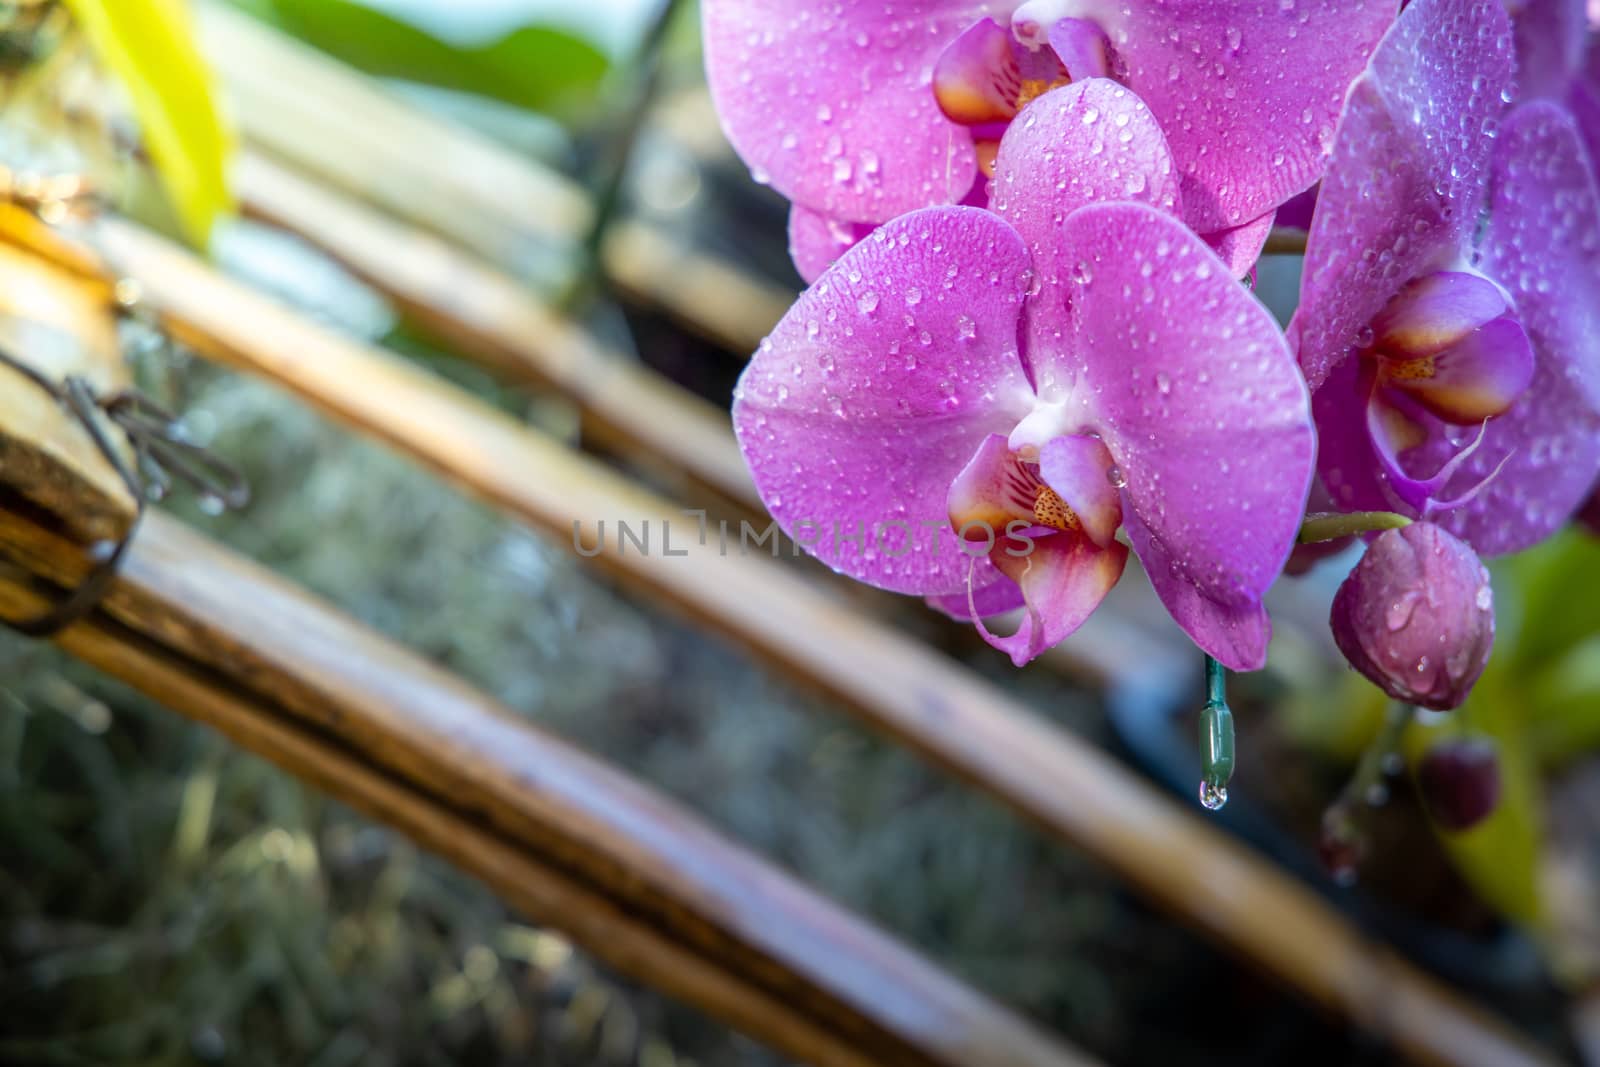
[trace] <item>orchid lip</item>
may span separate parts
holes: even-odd
[[[1402,288],[1372,323],[1362,354],[1370,360],[1380,385],[1403,393],[1435,417],[1456,425],[1472,425],[1508,411],[1532,382],[1535,360],[1531,342],[1507,293],[1495,282],[1475,273],[1452,270],[1423,275]]]
[[[966,539],[968,527],[982,527],[991,567],[1021,587],[1025,612],[1020,630],[1008,637],[992,633],[979,616],[974,583],[976,558],[968,564],[968,609],[985,641],[1012,656],[1019,666],[1073,632],[1096,607],[1121,574],[1129,551],[1113,537],[1123,515],[1120,495],[1108,485],[1104,473],[1111,459],[1100,440],[1084,436],[1060,437],[1047,443],[1035,464],[1012,452],[1003,436],[996,434],[987,437],[950,487],[946,501],[951,525]],[[1028,550],[1020,552],[991,536],[995,528],[1005,529],[1008,540],[1025,542]]]
[[[981,140],[996,140],[996,128],[1002,128],[1030,103],[1051,90],[1085,78],[1108,76],[1110,67],[1109,44],[1104,32],[1093,22],[1069,16],[1070,0],[1031,0],[1017,10],[1008,29],[989,17],[975,22],[946,47],[936,63],[933,76],[933,95],[948,120],[981,132]]]

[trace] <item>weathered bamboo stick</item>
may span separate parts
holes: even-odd
[[[626,442],[633,450],[662,459],[726,497],[760,513],[762,505],[735,443],[727,413],[642,365],[602,347],[586,331],[553,311],[520,283],[446,240],[396,221],[319,186],[255,153],[245,152],[236,163],[235,180],[241,200],[255,214],[305,236],[390,297],[417,324],[511,380],[554,387],[579,405],[605,443]]]
[[[619,970],[684,1000],[792,1056],[826,1067],[965,1067],[977,1063],[1022,1067],[1071,1067],[1089,1062],[730,843],[678,806],[525,722],[493,701],[270,574],[160,514],[151,514],[98,612],[57,637],[64,649],[175,709],[217,728],[235,741],[443,854],[539,922],[554,926]],[[0,512],[0,550],[63,589],[83,579],[83,560],[74,547],[16,515]],[[33,582],[0,576],[0,612],[9,617],[35,613],[45,604]]]
[[[0,366],[0,470],[9,489],[33,506],[50,514],[82,543],[119,540],[133,522],[135,505],[127,488],[84,429],[17,369]],[[74,373],[102,392],[126,385],[127,375],[118,346],[108,293],[100,286],[11,246],[0,246],[0,352],[29,353],[30,365],[54,381]]]
[[[432,233],[443,235],[516,277],[547,261],[553,251],[580,239],[592,224],[593,208],[586,192],[572,181],[460,126],[425,115],[346,66],[224,6],[199,5],[204,44],[230,95],[243,133],[250,142],[299,169]],[[751,352],[783,313],[794,295],[780,286],[760,283],[715,257],[702,254],[657,225],[626,219],[607,238],[600,253],[606,272],[633,295],[661,307],[698,332],[738,352]]]
[[[514,269],[544,255],[552,242],[570,242],[588,229],[593,211],[585,192],[569,180],[475,134],[406,105],[369,78],[221,3],[196,4],[203,48],[221,79],[247,137],[270,151],[310,164],[325,179],[438,232],[454,234],[491,260]],[[492,215],[475,205],[496,204]],[[317,158],[304,160],[309,145]]]
[[[683,513],[593,461],[579,456],[392,356],[308,324],[269,300],[213,273],[186,252],[110,217],[94,225],[90,239],[117,276],[135,277],[167,328],[204,355],[280,384],[355,430],[386,441],[466,490],[578,547],[594,545],[599,521],[655,531],[655,553],[625,552],[614,542],[594,560],[625,583],[703,620],[839,699],[843,707],[1010,804],[1049,831],[1108,864],[1150,898],[1323,1005],[1419,1061],[1454,1066],[1544,1062],[1539,1051],[1403,960],[1355,932],[1314,894],[1194,815],[1184,811],[1095,749],[1045,724],[1017,701],[916,642],[845,610],[792,570],[695,537]]]

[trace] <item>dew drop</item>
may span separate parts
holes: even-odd
[[[1208,810],[1215,811],[1222,809],[1228,800],[1228,794],[1225,786],[1214,785],[1209,782],[1202,781],[1199,788],[1199,799],[1202,806]]]
[[[1397,632],[1403,629],[1409,624],[1422,597],[1421,591],[1412,590],[1407,592],[1388,607],[1385,620],[1389,632]]]

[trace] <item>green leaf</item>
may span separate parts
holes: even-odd
[[[216,220],[234,210],[226,173],[234,141],[217,105],[210,73],[199,51],[191,18],[183,0],[64,0],[96,55],[126,88],[149,153],[188,239],[199,247],[207,247]]]
[[[1558,766],[1595,750],[1600,744],[1600,635],[1592,635],[1570,647],[1565,654],[1522,681],[1529,709],[1527,728],[1531,745],[1541,764]]]
[[[1502,592],[1509,594],[1514,610],[1513,631],[1498,636],[1497,656],[1505,657],[1508,667],[1524,677],[1558,659],[1576,644],[1600,632],[1600,540],[1571,529],[1535,549],[1511,559],[1499,567],[1506,581],[1497,583],[1497,613]]]
[[[460,46],[435,37],[417,27],[354,0],[272,0],[279,25],[306,42],[372,75],[405,79],[439,87],[473,93],[536,112],[559,113],[590,101],[608,69],[608,60],[596,47],[570,33],[542,26],[521,26],[495,41],[473,46]]]

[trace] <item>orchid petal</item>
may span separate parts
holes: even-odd
[[[1171,216],[1138,204],[1099,204],[1076,211],[1060,231],[1065,254],[1086,264],[1070,300],[1070,329],[1040,317],[1030,322],[1030,357],[1044,402],[1060,387],[1085,395],[1092,422],[1119,467],[1112,480],[1123,484],[1124,526],[1160,598],[1198,645],[1235,670],[1260,668],[1269,631],[1258,602],[1281,570],[1295,542],[1312,478],[1314,443],[1307,393],[1284,338],[1271,316],[1202,242]],[[1054,340],[1059,329],[1071,344]]]
[[[1320,183],[1289,200],[1277,209],[1274,225],[1283,228],[1309,231],[1320,192]]]
[[[1167,134],[1184,180],[1184,216],[1199,232],[1234,228],[1262,215],[1313,184],[1321,174],[1346,91],[1397,11],[1393,0],[1299,0],[1293,5],[1219,3],[1214,0],[1168,0],[1162,3],[1105,4],[1103,22],[1120,62],[1122,81],[1147,101]]]
[[[734,403],[734,425],[762,498],[783,529],[825,562],[850,576],[895,591],[925,595],[957,592],[966,588],[966,557],[948,530],[947,488],[989,434],[1008,432],[1033,401],[1018,354],[1017,331],[1028,259],[1017,233],[988,211],[944,206],[907,214],[881,227],[849,252],[801,297],[760,348],[743,376]],[[897,523],[890,546],[881,545],[875,530]]]
[[[752,171],[790,199],[832,217],[878,223],[915,208],[958,201],[972,185],[976,167],[971,134],[942,115],[931,89],[932,67],[948,43],[975,21],[1008,5],[971,0],[909,0],[817,6],[785,0],[704,0],[703,21],[708,84],[730,140]]]
[[[1514,19],[1517,51],[1519,88],[1522,100],[1547,99],[1560,101],[1583,66],[1588,24],[1585,0],[1526,0],[1517,11]]]
[[[1600,177],[1600,36],[1590,48],[1590,59],[1585,77],[1572,83],[1567,100],[1567,105],[1577,122],[1592,165],[1596,174]]]
[[[1076,209],[1100,201],[1141,201],[1170,212],[1178,209],[1179,185],[1165,137],[1148,107],[1134,93],[1107,79],[1090,79],[1042,95],[1012,124],[1002,141],[991,191],[991,209],[1015,225],[1033,255],[1038,284],[1058,295],[1043,294],[1032,302],[1037,306],[1054,306],[1075,269],[1076,258],[1064,257],[1061,227]]]
[[[797,203],[791,206],[788,229],[790,253],[798,273],[807,284],[813,283],[846,252],[875,228],[872,224],[856,223],[832,218],[804,207]]]
[[[1083,537],[1064,532],[1038,537],[1027,556],[1010,556],[1005,549],[997,549],[991,556],[995,566],[1020,588],[1026,605],[1019,631],[1007,637],[996,635],[979,619],[977,623],[981,635],[991,646],[1010,655],[1015,666],[1022,666],[1077,631],[1123,574],[1129,550],[1119,542],[1102,549]],[[981,612],[975,605],[972,614]]]
[[[1539,542],[1559,528],[1581,504],[1600,464],[1600,268],[1600,199],[1572,118],[1553,103],[1537,102],[1518,108],[1508,119],[1497,145],[1489,226],[1481,249],[1484,269],[1508,288],[1538,357],[1533,380],[1520,401],[1490,424],[1489,439],[1452,485],[1453,491],[1481,481],[1504,462],[1502,474],[1472,503],[1435,520],[1487,556],[1517,551]]]
[[[1600,32],[1591,32],[1584,63],[1578,77],[1574,79],[1567,96],[1567,104],[1577,121],[1596,173],[1600,175]]]
[[[1276,223],[1277,212],[1273,209],[1256,219],[1235,228],[1201,235],[1228,267],[1235,278],[1244,278],[1256,264]]]
[[[1318,470],[1320,479],[1334,505],[1330,510],[1348,512],[1390,510],[1403,510],[1414,518],[1419,511],[1405,508],[1387,492],[1381,470],[1387,459],[1379,454],[1365,413],[1373,388],[1371,363],[1351,358],[1336,367],[1311,399],[1318,435]],[[1399,431],[1393,439],[1409,447],[1421,440],[1421,436]],[[1392,449],[1397,465],[1400,448]]]
[[[1309,235],[1300,307],[1291,326],[1302,368],[1314,391],[1357,348],[1360,334],[1409,278],[1450,266],[1466,254],[1486,193],[1489,140],[1512,88],[1514,62],[1509,22],[1499,0],[1412,0],[1374,54],[1368,70],[1351,89]]]

